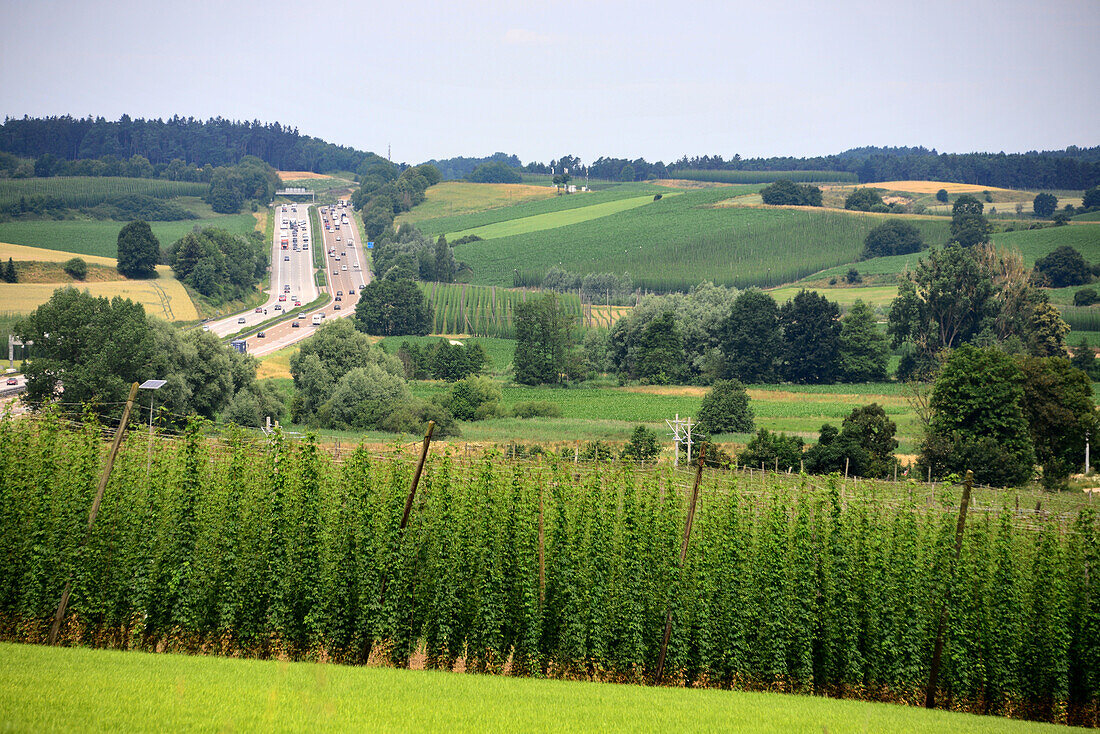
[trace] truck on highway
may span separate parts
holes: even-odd
[[[231,341],[231,347],[238,352],[243,354],[247,352],[247,342],[243,339],[235,339]]]
[[[311,324],[314,326],[320,326],[322,318],[321,314],[313,314]]]

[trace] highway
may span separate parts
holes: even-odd
[[[292,309],[295,298],[301,303],[309,303],[318,297],[318,289],[313,276],[312,253],[315,237],[311,230],[307,204],[287,204],[273,209],[276,218],[272,246],[270,287],[268,300],[256,309],[230,316],[204,325],[209,330],[222,338],[246,328],[251,328],[278,315],[280,311]],[[283,240],[287,242],[283,250]]]
[[[265,328],[263,339],[254,334],[247,336],[247,352],[256,356],[263,356],[309,337],[315,328],[312,316],[323,313],[322,324],[326,319],[347,317],[353,315],[360,287],[370,282],[371,274],[365,254],[365,246],[350,207],[329,206],[321,208],[322,232],[318,233],[317,246],[323,246],[325,258],[325,276],[328,283],[327,292],[330,297],[323,307]],[[305,206],[298,205],[298,212],[305,212]],[[309,270],[312,274],[312,252],[310,256]],[[304,304],[317,296],[301,299]]]

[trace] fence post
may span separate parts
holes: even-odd
[[[691,499],[686,520],[679,560],[678,567],[681,571],[685,564],[688,547],[698,496],[700,483],[705,462],[706,444],[704,444],[699,454],[696,476],[694,481]],[[665,626],[654,683],[655,686],[660,683],[663,673],[668,643],[670,638],[672,622],[672,600],[670,596],[667,610]]]
[[[127,401],[98,485],[96,494],[90,509],[88,522],[85,534],[80,544],[81,547],[86,544],[89,538],[103,498],[105,491],[129,418],[138,389],[140,383],[134,382],[131,387]],[[56,643],[60,628],[72,590],[72,575],[70,574],[66,582],[49,635],[48,644],[53,647]]]
[[[946,619],[947,607],[947,597],[954,582],[955,568],[960,558],[967,513],[973,484],[973,474],[971,470],[967,470],[964,482],[964,486],[956,529],[954,555],[949,571],[948,588],[941,603],[930,673],[926,693],[925,707],[930,709],[935,707],[935,700],[938,675],[941,662],[943,646],[943,636]]]
[[[401,523],[399,528],[402,532],[406,529],[417,487],[420,479],[435,425],[434,421],[429,421],[426,433],[424,437],[421,451],[416,469],[411,484],[407,498]]]

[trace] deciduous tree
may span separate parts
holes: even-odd
[[[160,244],[148,223],[138,220],[125,225],[120,231],[117,240],[117,269],[122,275],[132,278],[150,278],[156,275],[156,266],[160,258]]]

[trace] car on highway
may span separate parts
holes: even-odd
[[[300,313],[297,315],[297,319],[302,320],[306,318],[306,314],[302,313]]]
[[[9,377],[6,381],[6,385],[17,385],[18,381],[16,377]]]
[[[334,300],[337,302],[343,301],[342,300],[342,296],[340,295],[336,295]]]
[[[341,310],[342,308],[341,304],[337,303],[333,306],[334,311],[335,310]]]
[[[347,271],[347,266],[348,265],[344,264],[340,266],[342,271]]]
[[[344,294],[345,293],[341,290],[337,290],[336,292],[336,296],[343,296]]]
[[[243,317],[239,317],[237,321],[238,324],[242,324],[246,323],[246,321],[245,317],[241,316]]]
[[[302,305],[300,301],[299,300],[295,300],[292,304],[296,307],[300,307]]]
[[[274,305],[274,310],[279,311],[281,311],[283,307],[279,304],[278,303]]]
[[[284,294],[280,294],[278,298],[279,302],[284,302],[287,300],[287,296]]]
[[[338,275],[339,271],[337,269],[333,269],[332,274],[334,275]]]
[[[287,256],[284,256],[284,261],[287,262],[291,259],[290,258],[288,254]]]
[[[260,331],[256,334],[257,338],[266,338],[266,332],[262,331]]]
[[[300,328],[300,325],[298,321],[294,321],[290,324],[292,328]]]
[[[263,308],[261,307],[256,307],[254,310],[255,313],[261,313],[263,312]]]

